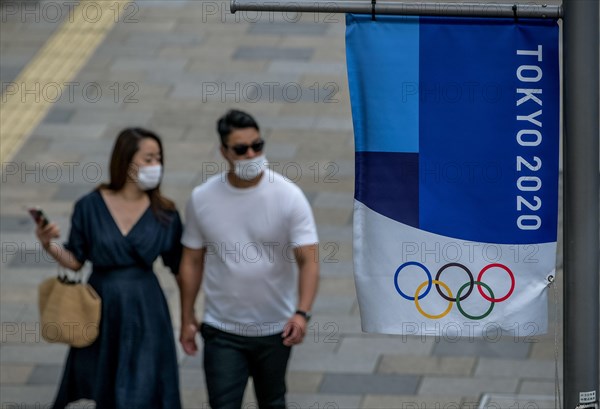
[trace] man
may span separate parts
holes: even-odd
[[[218,121],[217,127],[221,140],[220,152],[229,164],[229,171],[223,175],[216,175],[194,189],[186,209],[185,227],[182,242],[184,246],[179,278],[180,282],[182,323],[180,340],[185,352],[193,355],[197,350],[195,339],[198,326],[194,312],[195,299],[203,283],[205,298],[204,316],[200,331],[204,341],[204,366],[210,406],[214,409],[240,409],[249,375],[253,377],[255,392],[259,408],[285,408],[285,375],[291,347],[302,342],[318,285],[319,274],[317,233],[310,205],[302,192],[297,186],[266,167],[267,163],[263,153],[264,143],[257,122],[247,113],[231,110]]]

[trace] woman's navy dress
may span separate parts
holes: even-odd
[[[177,273],[181,254],[180,239],[183,227],[177,211],[166,212],[164,222],[158,219],[149,208],[125,236],[121,233],[99,191],[94,191],[81,198],[75,205],[68,242],[64,245],[80,262],[91,261],[93,268],[88,282],[102,298],[102,313],[99,336],[93,344],[84,348],[71,348],[67,359],[62,381],[53,407],[63,409],[68,403],[81,399],[95,400],[97,409],[177,409],[181,407],[179,391],[178,368],[172,325],[165,297],[151,266],[159,255],[173,273]]]

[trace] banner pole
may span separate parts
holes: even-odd
[[[543,18],[562,18],[562,5],[557,5],[478,3],[451,3],[403,2],[395,0],[379,0],[374,4],[369,0],[339,0],[335,1],[321,0],[294,0],[289,2],[274,0],[259,1],[253,0],[231,0],[230,6],[232,14],[239,11],[301,12],[324,13],[341,13],[372,14],[373,10],[375,14],[429,16],[492,17]]]
[[[599,366],[599,192],[599,75],[599,0],[564,0],[564,80],[563,84],[565,133],[564,138],[564,299],[564,408],[579,408],[598,407]]]

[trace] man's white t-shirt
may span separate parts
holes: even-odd
[[[318,243],[318,239],[313,215],[309,203],[300,188],[277,173],[267,169],[263,175],[258,185],[250,188],[235,188],[228,182],[226,174],[215,175],[194,189],[187,204],[182,245],[192,249],[206,248],[205,266],[202,286],[205,293],[204,322],[221,330],[245,336],[263,336],[278,333],[293,314],[297,297],[298,273],[293,251],[296,247]]]

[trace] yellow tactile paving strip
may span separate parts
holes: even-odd
[[[0,104],[0,162],[4,163],[12,158],[31,133],[42,120],[54,102],[46,97],[38,90],[45,90],[47,85],[64,92],[67,84],[73,79],[92,55],[116,22],[115,15],[121,15],[129,0],[114,0],[108,1],[82,0],[71,12],[55,33],[51,36],[43,47],[10,85],[3,86],[4,90]],[[89,12],[92,8],[94,13]]]

